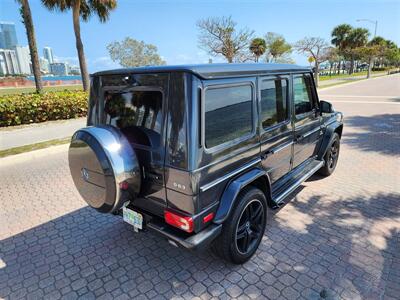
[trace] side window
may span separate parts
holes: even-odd
[[[263,128],[266,128],[284,121],[288,118],[287,108],[288,86],[288,80],[278,78],[274,80],[263,80],[260,87],[261,97],[261,120]]]
[[[208,88],[205,93],[205,118],[204,123],[205,133],[205,147],[210,148],[241,137],[250,134],[253,130],[253,123],[252,108],[253,94],[251,85],[240,85],[242,86],[237,86],[214,88]]]
[[[295,114],[297,115],[305,113],[312,111],[313,107],[312,84],[311,80],[311,76],[307,74],[304,74],[299,76],[297,75],[294,76],[293,87],[294,85],[294,98]]]

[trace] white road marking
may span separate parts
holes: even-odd
[[[363,95],[328,95],[321,93],[318,94],[324,97],[329,97],[346,98],[387,98],[385,99],[392,98],[400,98],[400,95],[394,96],[395,95],[387,96],[381,96]]]
[[[332,100],[329,102],[336,103],[343,103],[360,104],[389,104],[400,105],[400,102],[388,102],[370,101],[352,101],[336,100]]]

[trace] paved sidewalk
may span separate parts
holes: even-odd
[[[362,79],[366,79],[366,75],[360,75],[358,76],[346,77],[330,79],[331,80],[321,80],[320,79],[319,84],[320,89],[321,87],[334,85],[342,83],[348,83],[357,81]],[[387,73],[381,72],[383,73],[379,73],[371,74],[371,78],[370,79],[378,77],[387,76]]]
[[[86,125],[86,118],[79,118],[77,119],[56,121],[52,121],[36,124],[18,126],[14,127],[0,128],[0,150],[3,150],[26,145],[57,139],[69,137],[78,129]]]

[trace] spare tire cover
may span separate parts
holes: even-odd
[[[95,126],[83,128],[74,133],[71,142],[69,150],[69,162],[70,170],[74,183],[83,199],[92,207],[102,212],[112,212],[121,208],[124,202],[128,200],[126,193],[132,198],[139,193],[141,184],[140,166],[136,154],[126,138],[117,128],[110,126]],[[124,183],[124,190],[127,188],[123,193],[120,188],[120,183]]]

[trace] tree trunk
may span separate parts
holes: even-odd
[[[351,74],[349,75],[353,74],[354,64],[354,58],[352,54],[350,64],[349,74]]]
[[[339,60],[338,65],[338,70],[337,74],[340,74],[341,68],[341,60]]]
[[[27,36],[29,47],[32,66],[34,78],[35,79],[36,91],[37,93],[41,93],[43,88],[42,83],[41,77],[39,60],[37,50],[36,41],[33,23],[31,12],[28,0],[21,0],[23,20],[25,25]]]
[[[318,89],[319,83],[319,64],[317,60],[315,60],[315,68],[314,75],[315,85]]]
[[[370,78],[371,76],[371,72],[373,63],[373,59],[371,56],[369,59],[369,62],[367,74],[367,78]]]
[[[88,74],[86,62],[84,52],[83,44],[81,39],[80,30],[80,6],[81,2],[80,0],[76,0],[74,1],[73,10],[73,23],[76,41],[76,45],[80,67],[83,85],[83,90],[88,91],[89,89],[89,74]]]

